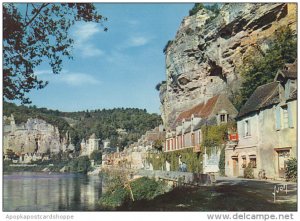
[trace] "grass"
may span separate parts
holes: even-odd
[[[262,190],[256,191],[252,188],[246,186],[228,185],[221,185],[219,186],[213,186],[197,188],[185,187],[178,187],[171,191],[161,196],[159,196],[152,200],[146,201],[138,201],[133,203],[130,208],[126,207],[119,208],[119,210],[144,211],[297,211],[297,203],[293,202],[280,202],[272,203],[272,191],[268,191]]]

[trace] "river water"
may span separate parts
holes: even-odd
[[[81,174],[67,174],[54,173],[50,174],[46,173],[26,172],[15,172],[13,173],[4,173],[3,178],[3,210],[6,211],[97,211],[101,210],[97,202],[101,196],[102,190],[102,180],[100,176],[89,176]]]

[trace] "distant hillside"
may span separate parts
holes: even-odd
[[[98,138],[103,139],[107,138],[111,140],[111,146],[118,146],[122,148],[138,140],[139,137],[147,131],[157,126],[162,123],[160,116],[156,114],[148,114],[144,108],[144,110],[136,108],[116,108],[108,110],[105,109],[99,110],[72,112],[61,112],[57,110],[52,110],[45,108],[38,108],[35,106],[23,106],[25,105],[18,106],[12,103],[4,102],[3,105],[3,115],[7,116],[14,115],[16,123],[26,122],[28,118],[37,118],[42,119],[51,124],[59,128],[60,133],[64,133],[69,132],[76,149],[79,149],[81,140],[86,139],[94,132]],[[127,133],[118,134],[117,129],[125,129]]]

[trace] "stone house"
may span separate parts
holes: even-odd
[[[201,144],[201,136],[202,138],[201,129],[202,125],[219,125],[222,123],[226,123],[231,120],[237,115],[237,111],[233,105],[229,100],[225,94],[221,94],[215,96],[211,98],[206,102],[201,103],[188,110],[181,113],[177,118],[175,122],[172,126],[166,133],[166,137],[165,152],[181,149],[194,147]]]
[[[218,172],[218,162],[220,151],[211,151],[212,155],[208,156],[206,153],[206,147],[201,147],[202,139],[203,135],[202,134],[201,127],[205,125],[219,125],[227,122],[234,119],[238,113],[234,106],[229,100],[225,94],[219,94],[209,99],[205,102],[199,104],[190,109],[179,114],[176,120],[171,129],[166,132],[165,152],[175,151],[188,148],[193,148],[194,152],[204,152],[204,160],[203,169],[205,173]]]
[[[296,63],[290,65],[286,65],[284,69],[278,72],[273,82],[261,86],[257,88],[241,109],[237,117],[237,126],[239,138],[238,143],[234,145],[227,145],[225,152],[225,172],[227,176],[243,176],[244,168],[250,163],[253,168],[255,177],[258,177],[260,171],[264,170],[267,178],[283,178],[287,160],[292,157],[296,157],[297,149],[297,78]]]

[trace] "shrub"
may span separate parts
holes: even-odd
[[[244,170],[244,178],[253,179],[254,177],[254,173],[252,165],[249,163],[248,165]]]
[[[99,200],[99,203],[102,207],[110,209],[114,209],[121,206],[127,201],[129,200],[129,193],[127,189],[121,187],[117,187],[114,191],[104,193]]]
[[[204,7],[203,3],[195,3],[194,7],[189,11],[189,16],[193,16],[194,15],[200,10],[204,8]]]
[[[287,161],[287,165],[285,173],[286,175],[286,179],[289,181],[295,181],[293,182],[297,181],[297,159],[295,158],[293,158]]]
[[[133,202],[130,190],[131,189],[134,200],[150,200],[161,194],[165,192],[166,185],[162,182],[158,182],[152,179],[146,177],[142,177],[130,182],[129,186],[127,182],[124,182],[124,174],[117,174],[111,173],[113,174],[107,174],[106,181],[107,185],[106,191],[99,200],[99,203],[102,207],[110,209],[115,209],[122,206],[127,203],[129,204]]]
[[[155,197],[164,193],[165,184],[162,182],[158,182],[153,179],[147,178],[148,177],[143,177],[138,179],[137,179],[132,182],[131,183],[131,187],[133,194],[135,200],[149,200],[155,198]]]
[[[91,164],[89,159],[88,156],[82,156],[77,158],[76,158],[69,162],[70,171],[73,172],[78,172],[86,174],[91,168]]]
[[[102,152],[99,150],[95,150],[91,153],[90,158],[90,159],[95,161],[95,163],[101,164],[102,160]]]
[[[163,50],[163,53],[166,54],[168,47],[170,47],[172,45],[173,41],[171,40],[169,40],[165,46]]]
[[[225,176],[225,147],[223,147],[220,154],[219,167],[220,172],[219,170],[219,172],[221,176]]]

